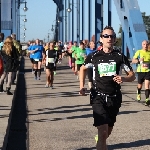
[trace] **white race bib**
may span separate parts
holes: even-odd
[[[102,63],[98,64],[98,71],[100,75],[100,77],[107,76],[112,76],[116,74],[116,62],[112,62],[108,63]]]
[[[48,58],[48,62],[50,63],[54,63],[55,62],[54,58]]]
[[[34,59],[35,61],[39,61],[39,59]]]

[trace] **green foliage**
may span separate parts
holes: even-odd
[[[122,43],[122,41],[121,36],[119,37],[117,37],[116,40],[117,41],[115,45],[115,46],[120,47],[121,47]]]
[[[150,39],[150,15],[146,16],[146,12],[142,12],[143,21],[145,25],[147,34],[148,35],[148,39]]]
[[[120,25],[118,33],[121,37],[122,31],[122,26]]]
[[[147,34],[148,35],[148,39],[150,39],[150,15],[146,16],[146,12],[142,12],[143,21],[145,25]],[[119,35],[119,37],[117,37],[116,41],[118,41],[116,44],[116,46],[121,46],[122,41],[121,38],[122,30],[122,26],[120,25],[118,33]]]

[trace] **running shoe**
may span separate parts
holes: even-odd
[[[47,88],[50,86],[47,84],[44,86]]]
[[[141,95],[139,94],[137,94],[137,101],[140,101],[141,99]]]
[[[54,75],[56,75],[56,71],[54,71]]]
[[[150,100],[148,99],[146,99],[145,102],[145,106],[149,106],[150,104]]]
[[[96,135],[95,138],[96,144],[98,141],[98,135]]]
[[[0,92],[1,93],[5,93],[7,92],[3,90],[3,91]]]
[[[53,86],[50,86],[51,89],[53,89]]]

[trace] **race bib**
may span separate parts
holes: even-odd
[[[35,61],[39,61],[39,59],[34,59]]]
[[[143,63],[142,66],[144,69],[149,69],[149,67],[150,65],[146,63]]]
[[[100,75],[100,77],[107,76],[112,76],[116,74],[116,62],[113,62],[109,63],[102,63],[98,64],[98,71]]]
[[[81,58],[82,57],[85,57],[85,54],[84,53],[80,53]]]
[[[48,58],[48,62],[50,63],[54,63],[54,58]]]

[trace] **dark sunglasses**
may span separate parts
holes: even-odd
[[[103,35],[101,36],[105,38],[110,38],[108,37],[112,38],[116,38],[116,36],[115,35],[111,35],[105,34]]]

